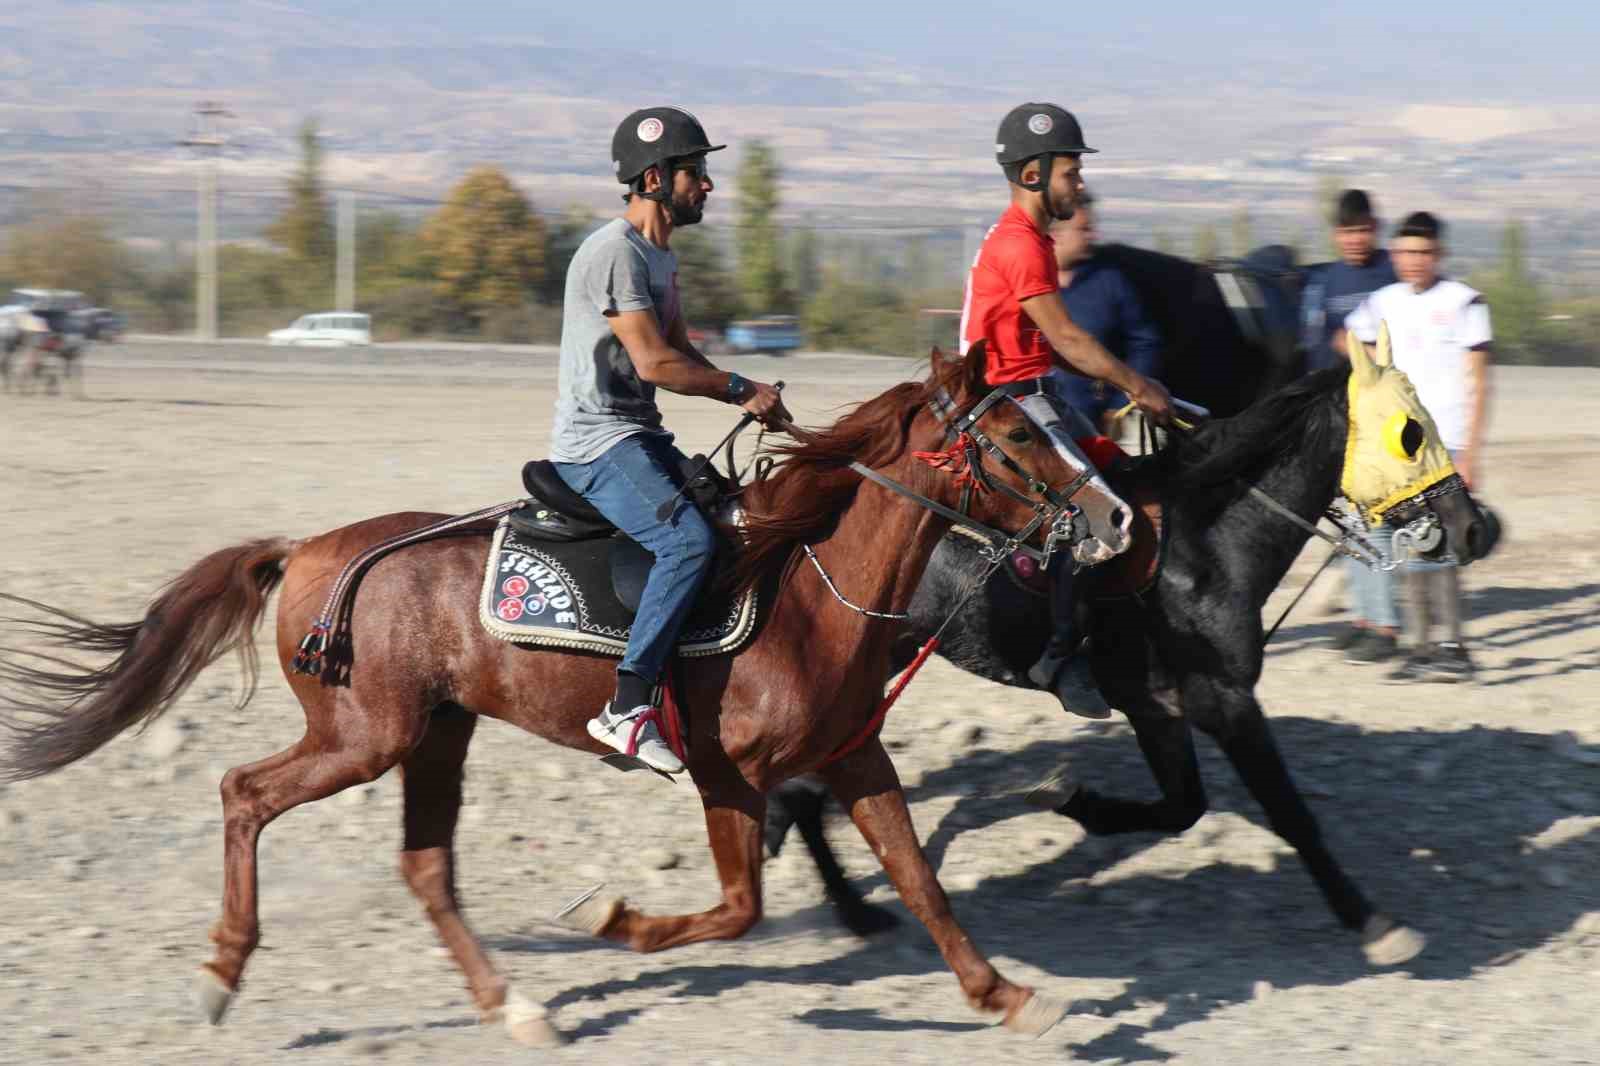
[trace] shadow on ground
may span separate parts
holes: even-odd
[[[1571,930],[1578,917],[1600,906],[1600,821],[1562,820],[1600,813],[1593,769],[1542,735],[1512,729],[1367,733],[1350,724],[1282,717],[1273,722],[1280,746],[1305,787],[1335,854],[1377,905],[1431,935],[1429,949],[1405,968],[1419,980],[1457,980],[1506,962]],[[1123,981],[1122,993],[1075,1007],[1112,1018],[1137,1006],[1166,1005],[1158,1017],[1070,1047],[1078,1056],[1136,1062],[1161,1061],[1169,1056],[1147,1039],[1252,998],[1260,980],[1280,989],[1341,985],[1371,976],[1353,935],[1338,928],[1297,859],[1263,850],[1263,836],[1212,818],[1188,831],[1197,867],[1182,875],[1130,871],[1088,881],[1159,842],[1153,834],[1087,840],[1015,874],[992,876],[951,897],[959,918],[987,952],[1024,961],[1055,976]],[[1031,810],[1020,801],[1027,783],[1069,760],[1083,780],[1103,793],[1155,799],[1155,788],[1125,726],[1035,744],[1019,752],[980,752],[929,775],[913,794],[917,799],[954,798],[954,803],[926,833],[926,849],[937,866],[958,838],[977,831],[1023,848],[1043,832],[1077,833],[1058,816]],[[639,990],[670,991],[676,996],[715,997],[747,983],[848,986],[885,977],[945,972],[946,966],[915,923],[905,933],[868,944],[840,938],[841,954],[796,966],[738,964],[736,950],[709,946],[717,961],[674,964],[670,954],[635,977],[570,986],[551,1001],[552,1007]],[[885,1017],[870,1009],[815,1009],[796,1017],[822,1029],[960,1031],[984,1024]],[[1261,826],[1264,819],[1220,755],[1203,742],[1202,761],[1214,811],[1233,811]],[[563,952],[612,949],[598,942],[536,936],[498,939],[500,950]],[[626,1022],[633,1012],[619,1011],[585,1022],[579,1035],[601,1035]],[[1072,1040],[1071,1018],[1049,1038]],[[881,872],[860,882],[865,891],[883,883]]]

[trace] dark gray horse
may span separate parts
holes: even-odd
[[[1254,692],[1264,661],[1261,609],[1309,538],[1308,531],[1265,509],[1247,490],[1254,484],[1308,522],[1315,522],[1339,492],[1349,432],[1348,366],[1317,373],[1259,402],[1238,417],[1217,421],[1113,477],[1124,499],[1160,499],[1165,529],[1164,559],[1153,583],[1139,595],[1102,598],[1088,610],[1095,673],[1109,701],[1127,715],[1162,793],[1154,802],[1106,796],[1063,774],[1042,788],[1052,808],[1096,836],[1134,832],[1182,833],[1208,809],[1190,727],[1197,727],[1217,742],[1281,838],[1294,847],[1341,925],[1358,933],[1371,962],[1396,965],[1422,949],[1422,938],[1377,910],[1340,867],[1323,841],[1319,825],[1292,781]],[[1037,658],[1051,629],[1048,602],[998,571],[953,619],[940,649],[957,667],[1005,684],[1027,688],[1026,667]],[[913,604],[903,659],[957,607],[985,565],[971,539],[949,535],[936,550]],[[1463,490],[1430,500],[1459,558],[1468,562],[1492,549],[1496,527]],[[781,839],[785,819],[798,823],[816,854],[822,805],[814,787],[799,783],[770,803],[769,843]],[[851,927],[882,922],[844,881],[830,855],[820,854],[832,897]]]
[[[1161,378],[1174,394],[1222,416],[1232,415],[1298,376],[1301,360],[1295,346],[1298,285],[1291,256],[1274,246],[1259,249],[1240,261],[1204,265],[1163,253],[1121,244],[1100,246],[1097,254],[1127,276],[1163,339]],[[1000,589],[998,577],[945,638],[940,653],[971,673],[1027,689],[1026,668],[1037,659],[1049,628],[1046,601],[1010,596],[1016,588]],[[767,844],[776,855],[791,825],[798,829],[818,862],[828,895],[843,923],[860,936],[896,925],[892,914],[865,903],[847,880],[823,837],[822,817],[827,791],[816,779],[802,778],[788,782],[769,804]],[[973,564],[976,552],[972,543],[953,538],[936,552],[926,587],[938,587]],[[919,629],[929,631],[938,623],[925,613],[934,603],[926,594],[918,601]],[[996,649],[992,620],[998,608],[1006,639]]]

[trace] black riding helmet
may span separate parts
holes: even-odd
[[[665,166],[670,160],[722,150],[727,145],[711,145],[701,122],[686,110],[669,106],[637,109],[621,122],[613,136],[612,154],[617,181],[632,187],[632,193],[663,201],[670,197],[670,179],[664,173],[662,187],[656,194],[645,194],[636,184],[645,171],[652,166]]]
[[[1085,145],[1082,130],[1076,118],[1064,109],[1050,103],[1026,103],[1011,110],[1002,121],[997,132],[995,148],[997,160],[1009,181],[1035,192],[1047,190],[1055,156],[1090,154],[1098,151]],[[1042,159],[1040,178],[1031,183],[1023,182],[1020,176],[1026,164],[1035,159]],[[1056,218],[1047,195],[1046,210]]]

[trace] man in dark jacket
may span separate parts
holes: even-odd
[[[1378,246],[1376,213],[1368,193],[1352,188],[1339,195],[1332,220],[1333,236],[1340,259],[1307,267],[1302,295],[1302,340],[1306,353],[1306,373],[1334,366],[1346,358],[1341,337],[1346,317],[1364,302],[1368,295],[1397,280],[1388,252]]]
[[[1122,269],[1098,255],[1098,230],[1093,198],[1085,191],[1072,218],[1054,223],[1050,229],[1058,272],[1059,293],[1071,319],[1100,342],[1112,354],[1147,377],[1161,379],[1161,336]],[[1083,377],[1070,377],[1064,387],[1070,401],[1098,430],[1115,437],[1111,415],[1129,402],[1122,392],[1104,382]]]

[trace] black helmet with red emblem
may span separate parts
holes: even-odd
[[[686,110],[669,106],[637,109],[621,122],[613,136],[612,157],[617,181],[632,187],[650,166],[661,166],[672,160],[722,150],[727,145],[712,145],[700,121]]]
[[[996,159],[1009,181],[1035,192],[1048,188],[1053,159],[1059,155],[1080,155],[1098,152],[1085,144],[1081,126],[1071,113],[1054,104],[1029,102],[1012,109],[1000,123],[995,145]],[[1031,183],[1022,181],[1021,175],[1028,162],[1042,158],[1040,177]]]

